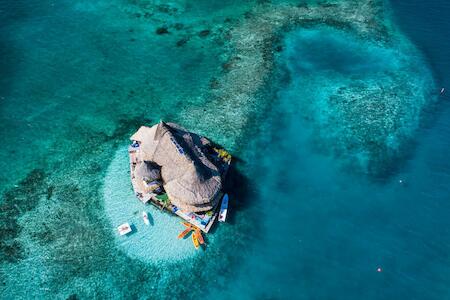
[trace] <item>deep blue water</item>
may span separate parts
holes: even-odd
[[[0,126],[0,191],[5,194],[1,203],[1,298],[65,298],[74,294],[81,298],[187,298],[210,297],[225,299],[450,299],[450,159],[450,39],[450,4],[446,1],[391,1],[384,18],[393,18],[394,37],[389,45],[381,44],[375,32],[367,38],[336,25],[295,26],[275,37],[283,49],[274,55],[270,79],[241,102],[236,94],[258,82],[258,73],[244,73],[252,68],[252,52],[258,64],[258,46],[236,53],[232,50],[263,26],[276,26],[269,21],[246,27],[259,19],[257,14],[284,15],[278,5],[293,1],[274,1],[274,7],[262,1],[170,1],[4,1],[0,3]],[[205,251],[182,250],[186,245],[174,247],[165,235],[179,230],[172,227],[149,234],[152,242],[129,246],[141,237],[123,241],[114,236],[114,218],[126,218],[123,200],[133,197],[126,190],[128,175],[122,153],[128,137],[141,123],[152,123],[160,119],[171,120],[202,131],[232,149],[236,164],[229,188],[232,196],[229,223],[217,226]],[[151,211],[156,221],[178,226]],[[159,35],[155,33],[162,25],[170,33]],[[447,94],[439,96],[440,87],[448,87]],[[233,67],[241,62],[246,68]]]
[[[450,46],[450,42],[448,38],[444,38],[450,34],[450,24],[447,17],[450,9],[447,1],[400,1],[392,0],[391,4],[394,10],[394,15],[395,19],[399,25],[404,31],[426,55],[431,65],[440,85],[444,86],[448,86],[449,82],[449,76],[450,59],[448,53]]]

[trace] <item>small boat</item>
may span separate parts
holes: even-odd
[[[223,197],[221,205],[219,215],[219,219],[218,217],[219,222],[225,222],[227,214],[228,204],[228,198],[229,200],[228,194],[225,194]]]
[[[132,229],[129,223],[125,223],[119,226],[118,227],[118,231],[121,236],[125,235],[133,231],[132,230]]]
[[[197,237],[197,239],[202,246],[204,244],[204,240],[202,235],[199,229],[196,229],[195,233]]]
[[[181,239],[185,237],[192,229],[193,228],[186,228],[185,230],[178,235],[178,239]]]
[[[440,92],[440,93],[442,96],[445,92],[445,88],[442,88]]]
[[[199,247],[199,241],[196,234],[194,234],[196,233],[192,234],[192,240],[195,248],[198,249]]]
[[[142,213],[142,217],[145,224],[147,225],[151,224],[150,223],[147,212],[143,211]]]

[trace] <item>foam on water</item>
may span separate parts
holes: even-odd
[[[162,211],[150,204],[144,205],[135,197],[131,187],[128,156],[126,148],[120,148],[116,153],[109,167],[105,177],[104,190],[104,203],[106,214],[110,221],[115,241],[119,248],[129,256],[145,262],[168,262],[173,263],[193,256],[202,252],[194,249],[190,236],[181,240],[176,237],[185,228],[181,223],[179,218]],[[119,236],[117,230],[117,226],[128,221],[133,226],[133,232],[124,236]],[[142,211],[146,211],[149,214],[150,226],[145,225],[142,219]]]

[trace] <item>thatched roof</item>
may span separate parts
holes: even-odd
[[[151,181],[161,179],[161,174],[160,167],[154,163],[150,162],[143,161],[137,165],[135,171],[135,176],[140,180],[147,180]]]
[[[176,124],[160,122],[152,127],[148,127],[142,126],[130,139],[140,142],[140,159],[143,161],[150,161],[155,163],[161,167],[161,174],[164,188],[173,204],[182,209],[187,211],[198,212],[210,210],[216,205],[219,200],[219,193],[222,187],[222,182],[219,170],[203,153],[204,144],[209,142],[207,140],[187,131]]]

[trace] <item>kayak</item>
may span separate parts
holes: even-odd
[[[188,228],[186,229],[178,235],[178,239],[184,238],[192,229],[190,228]]]
[[[146,225],[149,225],[150,224],[147,212],[143,211],[142,214],[143,220]]]
[[[228,198],[229,200],[228,194],[225,194],[223,197],[221,205],[219,215],[219,219],[218,217],[219,222],[225,222],[227,214],[228,204]]]
[[[202,235],[199,229],[198,228],[195,232],[196,236],[197,234],[197,239],[202,246],[204,244],[204,240]]]
[[[196,234],[194,234],[196,233],[192,234],[192,240],[195,248],[198,249],[199,247],[199,241]]]

